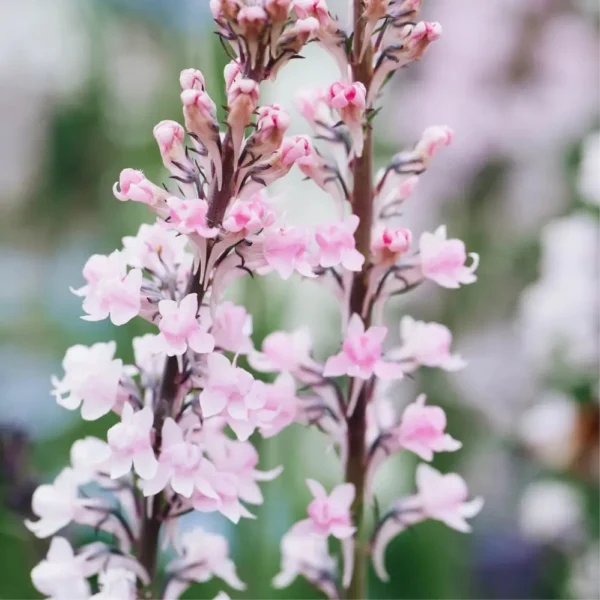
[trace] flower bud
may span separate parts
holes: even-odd
[[[160,151],[165,167],[169,169],[173,169],[173,161],[182,164],[186,162],[184,143],[185,132],[183,127],[178,122],[166,120],[160,122],[154,127],[153,134],[159,146]]]
[[[244,132],[257,105],[259,96],[259,86],[257,82],[251,79],[240,78],[235,80],[229,89],[227,94],[228,106],[228,113],[227,122],[231,129],[232,139],[235,155],[234,160],[237,165],[238,154],[242,144]]]
[[[330,87],[325,96],[325,100],[330,107],[337,110],[342,120],[347,126],[351,134],[353,141],[354,152],[356,156],[361,156],[364,142],[363,128],[366,103],[366,88],[361,82],[357,82],[350,84],[346,84],[342,82],[335,82]]]
[[[201,71],[192,68],[188,68],[181,71],[179,80],[182,90],[191,90],[191,89],[203,91],[205,90],[205,80],[203,75]]]
[[[424,132],[420,140],[415,148],[415,151],[423,156],[424,160],[430,159],[436,154],[438,150],[449,145],[453,140],[454,135],[453,131],[450,127],[443,125],[445,126],[432,126],[427,128]]]
[[[227,93],[236,79],[238,78],[242,71],[240,64],[237,61],[233,60],[226,65],[224,69],[225,89]]]
[[[220,145],[219,127],[216,117],[216,106],[210,97],[205,91],[193,89],[186,89],[181,94],[185,123],[187,130],[194,134],[198,140],[206,147],[210,158],[214,165],[219,190],[221,188],[222,168],[222,163]]]

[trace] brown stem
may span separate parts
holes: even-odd
[[[234,190],[234,183],[237,166],[234,162],[234,151],[230,129],[228,129],[223,140],[222,153],[223,182],[220,190],[214,177],[211,183],[208,196],[209,208],[207,214],[207,223],[212,227],[220,225]],[[146,509],[147,503],[143,503],[144,508],[137,554],[140,562],[147,571],[151,581],[155,578],[164,498],[162,494],[158,494],[153,497],[150,514]],[[167,357],[159,390],[157,394],[153,426],[155,433],[153,447],[155,455],[159,456],[162,442],[162,427],[165,420],[172,412],[172,408],[180,392],[181,377],[177,357]],[[192,272],[188,281],[186,294],[194,293],[198,294],[198,305],[201,305],[206,290],[201,284],[198,272]],[[245,72],[245,76],[260,82],[264,74],[264,68],[260,65],[254,68],[248,67]],[[259,65],[264,64],[264,47],[261,51]],[[207,252],[207,263],[211,247],[209,241]]]
[[[351,509],[353,522],[356,527],[353,576],[349,587],[345,592],[345,598],[352,600],[361,600],[367,598],[367,543],[364,527],[364,506],[366,471],[365,457],[366,411],[369,398],[368,385],[364,382],[354,411],[347,421],[348,456],[345,477],[345,481],[354,484],[356,495]],[[355,234],[356,247],[365,257],[365,267],[353,279],[350,300],[350,314],[356,313],[362,316],[366,327],[370,326],[370,311],[363,315],[363,307],[367,291],[367,266],[371,242],[371,233],[373,217],[373,168],[372,164],[373,140],[371,126],[367,125],[362,156],[354,159],[353,166],[352,210],[361,219]],[[364,10],[364,0],[354,0],[354,30],[352,72],[354,81],[362,82],[368,90],[373,75],[372,62],[372,48],[370,42],[362,60],[358,59],[363,44],[365,23],[362,17]],[[350,380],[349,395],[358,381]]]

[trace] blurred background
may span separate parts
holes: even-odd
[[[453,292],[428,285],[390,306],[387,317],[393,333],[402,314],[444,323],[455,331],[455,346],[469,362],[467,370],[449,375],[428,370],[393,391],[399,407],[413,400],[419,389],[448,410],[450,433],[465,443],[461,452],[436,458],[435,467],[461,472],[475,494],[487,499],[470,537],[428,522],[394,540],[386,555],[392,583],[385,587],[372,578],[371,597],[424,599],[599,598],[599,248],[600,178],[599,9],[597,0],[426,0],[423,18],[442,22],[445,34],[420,61],[396,76],[386,91],[384,108],[376,123],[377,161],[380,167],[400,148],[411,145],[428,124],[449,124],[455,131],[455,143],[438,157],[407,204],[406,223],[417,234],[442,222],[481,256],[478,284]],[[108,253],[150,216],[142,206],[115,201],[110,190],[122,167],[142,169],[157,183],[165,177],[151,129],[161,119],[182,120],[177,73],[188,66],[202,69],[217,105],[224,103],[219,82],[226,59],[214,34],[206,0],[7,0],[0,6],[0,130],[2,134],[0,169],[0,473],[0,598],[36,598],[28,572],[46,554],[47,542],[35,540],[22,524],[35,485],[53,478],[66,463],[71,442],[85,435],[104,436],[108,422],[81,423],[77,415],[60,409],[49,395],[51,374],[61,374],[60,362],[68,345],[117,339],[121,358],[132,360],[130,338],[150,329],[142,322],[119,328],[80,320],[80,301],[67,288],[81,285],[81,268],[90,253]],[[280,479],[263,487],[266,499],[255,521],[232,528],[219,516],[202,520],[207,528],[228,534],[241,577],[249,590],[232,598],[310,598],[316,593],[300,581],[282,592],[270,589],[270,580],[278,572],[280,536],[302,515],[309,497],[303,480],[309,475],[332,485],[340,478],[339,465],[318,434],[295,426],[273,440],[257,441],[264,469],[285,463]],[[321,356],[339,343],[335,303],[309,281],[285,285],[271,277],[243,284],[232,292],[253,312],[257,346],[269,331],[309,323]],[[278,101],[295,116],[293,98],[300,84],[321,87],[337,77],[333,62],[310,47],[305,61],[296,61],[263,91],[262,101]],[[312,185],[296,175],[277,190],[292,222],[323,221],[331,207]],[[386,464],[376,480],[377,494],[384,508],[397,494],[413,492],[415,457],[403,456]],[[190,589],[187,598],[211,598],[223,587],[215,581]],[[74,528],[66,533],[79,541],[89,540],[90,533]],[[348,3],[329,1],[331,8],[346,17]],[[296,119],[294,134],[305,125]]]

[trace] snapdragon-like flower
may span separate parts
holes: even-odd
[[[81,555],[76,556],[70,544],[65,538],[57,536],[52,539],[46,558],[39,563],[31,572],[32,581],[37,590],[46,596],[59,600],[65,600],[69,598],[73,600],[87,600],[90,595],[90,587],[86,578],[88,574],[86,570],[85,557]]]
[[[186,266],[190,262],[191,254],[186,252],[187,239],[179,234],[174,230],[165,228],[163,224],[158,222],[153,224],[142,224],[136,236],[127,236],[123,238],[123,248],[122,255],[127,264],[137,269],[145,269],[158,276],[173,276],[181,266]]]
[[[216,346],[224,350],[238,354],[239,353],[246,354],[254,348],[250,337],[252,333],[252,318],[243,306],[236,305],[231,302],[227,301],[220,304],[217,308],[211,333],[215,340]]]
[[[243,162],[258,162],[261,158],[265,158],[277,150],[281,145],[285,134],[290,125],[291,121],[289,114],[276,104],[260,106],[257,111],[256,131],[248,139],[244,148],[244,155],[248,154],[251,159]]]
[[[227,358],[222,355],[214,353],[208,356],[206,382],[205,386],[199,397],[203,414],[205,418],[217,415],[223,415],[240,440],[246,440],[255,429],[255,413],[265,406],[265,400],[262,390],[262,382],[255,382],[251,374],[241,368],[232,365]]]
[[[135,600],[137,596],[136,576],[133,572],[123,568],[111,568],[99,573],[98,578],[99,592],[91,597],[90,600]]]
[[[450,527],[464,533],[468,533],[471,529],[466,519],[476,516],[483,506],[483,500],[478,497],[468,502],[468,489],[464,480],[455,473],[444,475],[427,464],[422,463],[417,466],[416,478],[418,491],[416,495],[399,500],[378,527],[372,540],[372,554],[373,566],[380,579],[386,582],[389,578],[384,561],[385,551],[389,542],[407,527],[428,519],[438,520]]]
[[[355,487],[351,484],[342,484],[337,486],[329,496],[323,486],[315,480],[309,479],[306,482],[314,498],[307,510],[309,518],[301,522],[303,532],[323,537],[333,536],[339,539],[346,539],[354,534],[355,528],[351,523],[350,508],[355,496]]]
[[[410,249],[412,242],[412,235],[411,231],[405,228],[391,228],[383,225],[379,225],[374,233],[371,245],[371,251],[375,262],[379,264],[391,265],[395,264],[399,257]]]
[[[154,477],[143,482],[143,491],[145,496],[154,495],[160,492],[169,484],[175,493],[187,498],[191,497],[195,488],[208,495],[216,496],[215,492],[203,476],[201,467],[204,460],[202,450],[199,445],[184,439],[184,433],[177,423],[171,418],[167,418],[163,424],[161,453],[159,457],[157,470]]]
[[[387,333],[387,327],[373,326],[366,330],[363,322],[359,315],[353,314],[349,322],[346,339],[345,339],[340,353],[329,358],[326,363],[323,373],[325,377],[334,377],[342,375],[347,375],[365,380],[375,375],[383,379],[399,379],[403,376],[401,366],[395,363],[387,362],[382,359],[382,343]]]
[[[197,527],[181,535],[178,550],[180,556],[172,560],[167,566],[169,581],[164,596],[165,600],[173,600],[178,598],[192,582],[202,583],[216,577],[224,581],[231,587],[237,590],[244,590],[246,586],[239,578],[236,572],[235,565],[229,556],[229,547],[226,537],[208,532],[199,527]]]
[[[315,234],[315,239],[320,249],[319,256],[319,265],[327,269],[341,264],[346,269],[352,271],[360,271],[365,260],[363,255],[356,250],[354,235],[359,223],[359,218],[355,215],[351,215],[343,221],[324,225],[317,226]]]
[[[65,375],[61,381],[53,375],[52,380],[53,389],[52,393],[58,404],[69,410],[75,410],[81,406],[81,412],[83,420],[95,420],[108,413],[114,407],[118,400],[120,379],[123,372],[122,360],[113,358],[117,346],[114,342],[94,344],[90,347],[75,345],[68,349],[62,363]]]
[[[167,204],[169,208],[169,225],[172,225],[179,233],[189,234],[193,233],[205,238],[215,238],[219,231],[218,228],[209,227],[206,220],[208,209],[207,201],[198,199],[184,200],[173,196],[167,199]]]
[[[133,465],[135,471],[142,479],[151,479],[155,475],[158,465],[151,445],[151,435],[153,424],[153,412],[149,405],[136,413],[128,402],[123,408],[121,416],[121,422],[108,429],[107,436],[110,453],[108,464],[111,478],[116,479],[130,472]]]
[[[269,334],[263,341],[262,352],[252,352],[248,358],[250,365],[256,370],[262,372],[286,372],[295,373],[304,366],[312,366],[314,362],[311,357],[311,351],[312,343],[310,333],[305,327],[290,333],[279,331]]]
[[[483,500],[478,497],[468,502],[468,488],[463,478],[454,473],[444,475],[435,469],[425,464],[420,464],[417,468],[416,480],[417,484],[417,495],[410,500],[418,505],[424,516],[428,518],[441,521],[449,527],[465,533],[470,532],[471,528],[466,519],[476,516],[480,511],[483,505]]]
[[[322,590],[330,598],[337,598],[337,587],[334,579],[336,564],[334,558],[329,554],[327,538],[307,533],[302,522],[298,522],[283,537],[281,541],[281,571],[274,577],[273,586],[278,589],[289,586],[298,576],[302,576]]]
[[[256,422],[260,432],[264,438],[269,438],[275,436],[292,423],[296,419],[298,412],[299,400],[296,394],[296,386],[293,377],[288,373],[281,373],[277,378],[274,383],[264,385],[263,390],[264,398],[265,402],[257,416]]]
[[[72,291],[77,295],[84,297],[83,308],[87,314],[81,318],[90,321],[99,321],[109,317],[114,325],[121,325],[129,321],[140,313],[141,299],[140,293],[143,277],[140,269],[133,269],[128,272],[125,258],[120,251],[116,250],[108,256],[94,255],[86,262],[82,273],[87,284],[81,288]]]
[[[397,437],[398,445],[416,454],[423,460],[431,461],[435,452],[447,451],[451,452],[460,449],[462,444],[445,432],[446,424],[446,415],[442,408],[435,406],[425,406],[426,396],[422,393],[416,401],[405,408],[399,425],[396,430],[392,433],[392,437]]]
[[[447,239],[446,226],[440,226],[433,234],[426,232],[422,234],[419,241],[420,259],[421,270],[424,277],[433,281],[442,287],[451,288],[457,288],[461,285],[474,283],[477,279],[475,272],[479,263],[479,255],[475,253],[468,254],[472,259],[472,264],[466,267],[467,255],[464,243],[458,239]]]
[[[270,208],[265,195],[261,192],[257,192],[247,200],[236,199],[229,209],[223,222],[223,228],[227,231],[233,233],[241,233],[246,235],[258,233],[261,230],[274,224],[275,220],[275,214]]]
[[[206,354],[212,352],[214,348],[214,338],[201,325],[198,319],[198,298],[196,293],[189,294],[178,303],[172,300],[162,300],[158,306],[161,317],[159,324],[160,333],[157,337],[157,346],[169,356],[181,355],[185,353],[188,348],[200,354]]]
[[[337,111],[341,119],[348,128],[352,137],[354,153],[359,158],[362,154],[364,141],[363,126],[365,121],[366,99],[366,89],[363,83],[357,82],[349,84],[342,82],[335,82],[329,88],[325,97],[328,105]]]
[[[283,471],[281,466],[268,471],[261,471],[256,468],[259,461],[259,454],[250,442],[233,440],[223,437],[216,443],[211,443],[207,450],[218,472],[233,474],[237,479],[237,486],[240,499],[245,502],[258,505],[263,503],[263,496],[257,481],[269,481],[275,479]]]
[[[32,498],[32,510],[40,519],[36,521],[26,520],[24,525],[39,538],[45,538],[54,534],[73,521],[81,523],[86,523],[93,519],[94,509],[101,511],[105,504],[102,500],[95,498],[90,499],[80,498],[78,492],[79,481],[73,469],[65,467],[52,484],[43,484],[36,489]],[[94,512],[97,516],[96,521],[101,521],[103,517],[102,512]]]
[[[459,354],[451,354],[450,349],[452,341],[452,334],[448,328],[438,323],[427,323],[415,320],[408,316],[401,319],[400,330],[403,345],[392,353],[393,357],[402,362],[402,367],[405,372],[410,372],[421,366],[438,367],[448,371],[456,371],[465,367],[466,363]]]
[[[304,228],[297,226],[288,226],[269,230],[265,233],[262,253],[268,267],[260,269],[263,273],[272,270],[276,270],[282,279],[287,279],[296,271],[306,277],[314,277],[309,255],[310,237],[309,232]]]

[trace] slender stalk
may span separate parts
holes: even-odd
[[[354,556],[354,573],[349,587],[345,593],[345,597],[350,600],[360,600],[367,597],[367,545],[364,527],[364,506],[366,467],[366,450],[365,446],[366,426],[366,410],[368,402],[368,386],[364,384],[360,393],[356,407],[347,424],[348,457],[345,476],[345,480],[355,486],[356,495],[352,508],[352,519],[356,528]],[[367,126],[362,156],[353,161],[353,177],[352,210],[360,219],[360,223],[355,233],[356,247],[368,260],[371,241],[371,234],[373,214],[373,168],[372,164],[373,140],[371,127]],[[364,22],[362,18],[364,10],[363,0],[354,0],[353,14],[354,30],[352,71],[354,80],[363,83],[368,90],[372,77],[372,48],[369,46],[362,60],[358,59],[364,38]],[[370,312],[363,315],[363,307],[367,289],[367,273],[364,269],[353,278],[350,300],[350,314],[356,313],[362,316],[366,327],[370,326]],[[351,380],[349,394],[357,382]]]
[[[221,190],[217,186],[216,178],[211,181],[208,197],[207,223],[211,226],[219,226],[234,192],[234,183],[237,165],[234,164],[234,152],[231,131],[228,127],[222,143],[222,163],[223,173]],[[150,511],[147,510],[147,502],[143,503],[144,507],[137,555],[141,564],[147,571],[151,581],[155,579],[161,524],[161,517],[164,499],[162,494],[158,494],[153,497]],[[162,440],[161,432],[164,421],[172,412],[172,407],[180,392],[180,375],[177,357],[168,357],[165,362],[160,388],[157,394],[153,425],[155,433],[153,448],[156,456],[160,455]],[[192,272],[188,281],[186,294],[194,293],[198,294],[198,305],[200,306],[206,291],[201,284],[198,272]],[[259,66],[254,68],[248,67],[244,75],[259,82],[262,80],[264,72],[264,54],[260,54]],[[206,260],[212,247],[209,241]]]

